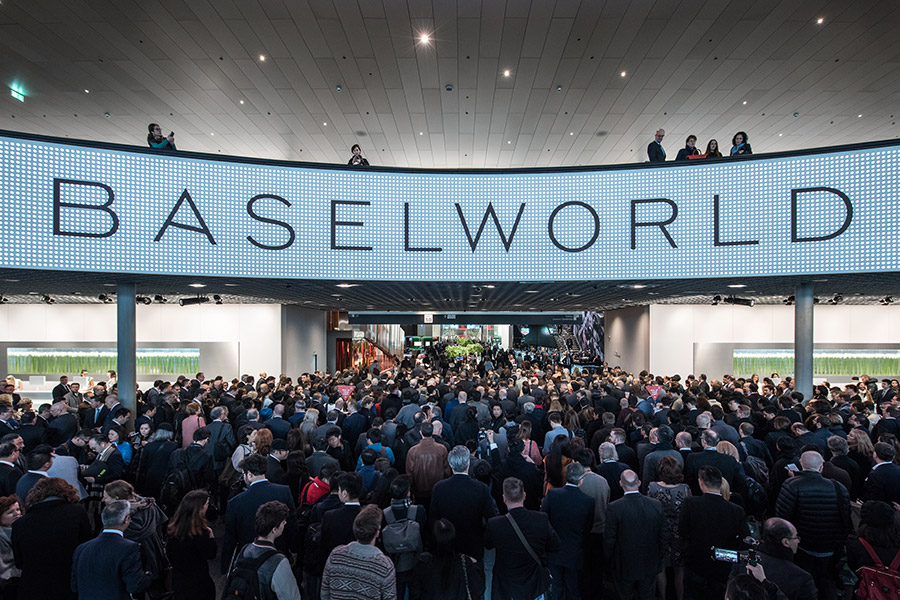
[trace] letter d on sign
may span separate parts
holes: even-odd
[[[823,241],[835,238],[845,232],[851,223],[853,215],[853,208],[849,197],[845,194],[837,189],[825,187],[817,187],[813,188],[791,189],[791,242],[804,242]],[[821,236],[802,237],[798,236],[798,213],[797,200],[800,193],[826,192],[833,194],[842,199],[846,209],[846,214],[845,219],[841,227],[832,233]]]

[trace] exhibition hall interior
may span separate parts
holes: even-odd
[[[769,401],[806,405],[871,387],[867,414],[879,417],[900,372],[900,261],[896,232],[900,217],[900,4],[890,1],[435,0],[1,0],[0,16],[0,147],[0,361],[17,403],[58,404],[61,376],[93,393],[99,381],[116,381],[127,432],[142,415],[149,390],[182,379],[193,394],[219,377],[240,396],[273,376],[290,414],[322,400],[320,430],[329,409],[353,413],[374,388],[377,415],[392,385],[421,387],[422,404],[444,410],[461,379],[497,404],[524,383],[570,397],[569,438],[603,413],[584,413],[592,391],[626,385],[638,399],[659,402],[646,421],[698,392],[731,418],[728,393],[757,395],[767,380]],[[578,594],[570,572],[556,571],[547,598],[600,597],[616,577],[599,582],[578,570]],[[502,598],[497,567],[474,557],[486,598]],[[665,565],[658,589],[663,600],[703,588],[703,578],[665,587]],[[302,597],[318,599],[323,574],[310,580],[294,565]],[[400,598],[438,598],[402,584]],[[808,569],[818,585],[833,588],[817,563]],[[227,495],[219,489],[211,501],[225,516]],[[715,600],[723,598],[725,581],[711,579]],[[503,480],[495,479],[495,499],[504,504]],[[587,437],[595,468],[604,461]],[[757,517],[774,516],[775,498]],[[102,518],[87,510],[97,533]],[[259,409],[272,409],[263,392]]]

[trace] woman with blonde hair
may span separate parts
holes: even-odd
[[[193,435],[196,430],[206,426],[205,418],[200,414],[201,406],[196,402],[192,401],[187,404],[184,410],[186,415],[181,423],[182,442],[181,447],[185,448],[193,443]]]
[[[874,445],[868,433],[861,428],[854,428],[848,433],[847,440],[849,448],[848,456],[859,464],[860,468],[860,475],[864,480],[868,475],[874,465],[873,464]]]

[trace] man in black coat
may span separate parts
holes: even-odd
[[[284,408],[283,404],[278,403],[273,405],[272,409],[273,413],[272,417],[264,424],[272,433],[274,439],[287,440],[287,435],[291,428],[291,424],[283,418]]]
[[[109,412],[103,400],[95,395],[90,398],[90,402],[91,408],[85,413],[84,418],[83,428],[93,430],[97,433],[103,425]]]
[[[654,139],[648,146],[647,150],[649,162],[655,163],[658,162],[664,162],[666,158],[665,152],[661,145],[661,143],[665,135],[664,129],[660,128],[655,132]]]
[[[79,431],[79,426],[77,417],[68,411],[68,404],[64,401],[54,402],[50,409],[51,416],[52,418],[48,426],[44,429],[43,442],[53,447],[55,447],[70,439]]]
[[[428,514],[430,525],[442,518],[448,519],[456,528],[456,550],[476,559],[483,569],[484,544],[483,546],[484,529],[487,520],[498,514],[498,509],[488,487],[468,475],[470,454],[466,446],[456,446],[449,452],[448,459],[453,475],[447,479],[440,481],[434,485]]]
[[[362,492],[362,478],[356,473],[347,473],[340,477],[338,484],[338,497],[343,506],[325,512],[322,518],[321,534],[322,538],[321,551],[325,556],[329,555],[337,546],[344,545],[356,540],[353,531],[353,521],[360,512],[361,508],[359,499]]]
[[[543,490],[543,473],[534,463],[526,459],[524,441],[515,437],[509,442],[507,458],[503,460],[500,459],[499,450],[494,443],[491,449],[491,462],[495,473],[500,474],[496,481],[501,482],[508,478],[514,478],[523,484],[525,495],[524,506],[530,510],[540,510],[541,498]],[[493,432],[488,432],[490,441]]]
[[[19,457],[19,451],[14,443],[2,443],[0,446],[0,496],[9,496],[15,494],[16,486],[23,473],[16,464]]]
[[[631,599],[636,592],[640,600],[653,600],[656,588],[656,576],[662,569],[662,554],[666,546],[663,508],[658,500],[642,496],[639,491],[641,483],[635,471],[625,470],[619,480],[625,496],[608,505],[604,535],[605,554],[610,561],[613,581],[620,598]]]
[[[766,579],[776,585],[788,600],[818,600],[818,592],[812,576],[794,563],[793,557],[797,552],[800,540],[795,527],[789,521],[775,517],[766,520],[763,527],[761,543],[758,549],[757,555],[765,573]],[[731,578],[747,572],[747,562],[741,561],[732,567]]]
[[[52,389],[52,397],[55,402],[62,400],[64,400],[64,398],[71,390],[68,384],[68,376],[61,376],[59,379],[60,383]]]
[[[9,404],[0,404],[0,437],[13,433],[14,430],[12,426],[9,422],[13,415],[13,407]]]
[[[884,501],[889,504],[900,501],[900,466],[893,463],[895,452],[893,445],[883,442],[875,443],[874,459],[875,463],[865,481],[862,497],[863,501],[876,500]]]
[[[581,574],[588,535],[593,527],[595,500],[579,489],[585,474],[584,466],[577,462],[572,462],[565,469],[566,483],[565,487],[549,490],[542,503],[541,511],[549,516],[550,524],[560,537],[561,549],[549,555],[550,570],[553,577],[552,594],[554,598],[580,598]]]
[[[228,572],[233,561],[235,553],[255,538],[255,517],[257,509],[267,502],[275,500],[282,502],[290,508],[290,516],[284,534],[276,540],[276,547],[283,553],[289,552],[297,541],[297,526],[294,501],[289,486],[271,483],[266,480],[267,463],[266,458],[257,454],[252,454],[241,462],[240,467],[243,472],[244,481],[248,486],[246,490],[228,501],[225,516],[225,531],[221,557],[221,570],[223,574]]]
[[[712,558],[710,548],[715,547],[735,550],[743,547],[743,538],[750,534],[744,511],[737,505],[725,500],[721,495],[722,474],[716,467],[702,466],[698,473],[699,485],[702,495],[686,498],[683,504],[678,527],[680,535],[685,544],[685,566],[684,587],[686,600],[704,600],[708,598],[723,598],[730,569],[729,563],[716,562]]]
[[[625,443],[625,430],[616,428],[611,431],[609,438],[609,442],[613,443],[617,452],[619,461],[624,463],[632,470],[638,473],[640,469],[637,455],[633,449]]]
[[[606,479],[610,489],[609,501],[611,502],[619,499],[624,495],[624,491],[621,486],[620,481],[620,476],[624,471],[629,469],[628,465],[618,459],[618,455],[615,447],[612,442],[604,442],[598,449],[598,453],[599,463],[597,469],[597,473]]]
[[[193,484],[193,489],[204,487],[210,490],[215,490],[216,474],[214,469],[212,457],[205,452],[205,447],[209,444],[210,434],[209,428],[201,427],[193,432],[193,442],[185,448],[174,451],[169,457],[169,471],[184,468],[188,470]]]
[[[125,465],[123,457],[115,445],[110,443],[104,435],[95,435],[89,442],[90,449],[96,456],[95,461],[82,472],[82,476],[85,481],[99,488],[112,481],[123,478],[125,471]]]
[[[104,508],[101,517],[104,529],[98,537],[82,544],[76,548],[72,562],[71,588],[82,598],[102,598],[112,600],[129,600],[133,594],[140,594],[148,587],[150,580],[148,574],[143,571],[141,560],[141,546],[136,542],[125,539],[122,534],[131,522],[129,501],[119,500],[111,503]]]
[[[287,441],[276,438],[271,444],[270,453],[267,459],[267,466],[266,479],[271,482],[277,484],[287,484],[287,475],[285,462],[289,453]]]
[[[732,491],[741,493],[745,486],[745,482],[739,477],[740,469],[739,463],[729,455],[718,453],[715,448],[719,441],[719,435],[711,429],[705,429],[701,435],[701,441],[702,451],[693,453],[687,457],[684,472],[684,481],[691,486],[692,492],[695,496],[702,493],[699,484],[699,473],[701,468],[705,466],[715,467],[723,477],[728,481]]]
[[[15,431],[22,437],[24,445],[23,451],[27,453],[31,452],[42,441],[45,429],[35,424],[35,420],[36,416],[34,412],[29,411],[22,414],[20,421],[21,426]]]
[[[547,592],[549,584],[548,553],[560,550],[560,539],[550,524],[548,516],[543,512],[526,509],[524,505],[527,495],[523,482],[515,477],[508,477],[503,482],[503,500],[509,511],[507,515],[492,517],[487,524],[484,544],[487,549],[496,548],[496,558],[493,569],[492,598],[499,600],[524,598],[533,599]],[[516,532],[510,520],[514,520],[531,549],[539,560],[540,565],[528,551]]]

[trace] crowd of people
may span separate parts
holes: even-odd
[[[818,385],[809,399],[794,389],[792,378],[632,374],[602,363],[585,371],[549,354],[488,348],[484,356],[449,360],[437,346],[381,372],[377,365],[334,373],[208,379],[201,373],[138,391],[135,416],[118,401],[116,385],[98,381],[84,395],[63,377],[51,403],[33,410],[12,381],[0,397],[0,588],[3,598],[178,598],[202,600],[217,597],[209,561],[225,576],[226,597],[327,600],[362,599],[675,599],[679,600],[832,599],[880,577],[900,577],[900,527],[896,510],[900,501],[900,382],[861,377],[842,387]]]
[[[685,147],[678,151],[675,161],[683,161],[693,159],[719,158],[723,156],[716,139],[710,139],[703,154],[696,146],[697,136],[692,134],[686,138]],[[661,128],[655,132],[653,141],[648,144],[647,151],[649,162],[665,162],[666,154],[662,144],[665,134],[665,130]],[[738,131],[733,137],[729,156],[747,155],[752,154],[752,149],[746,132]]]

